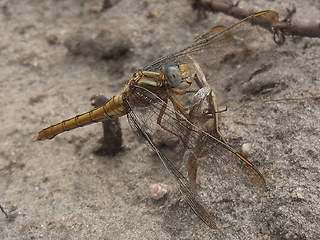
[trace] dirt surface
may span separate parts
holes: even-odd
[[[320,56],[319,39],[289,38],[282,47],[273,46],[271,41],[260,42],[261,46],[248,56],[235,56],[230,59],[217,59],[215,65],[205,64],[204,69],[209,82],[216,93],[220,107],[228,106],[228,110],[221,114],[221,131],[230,144],[238,150],[246,143],[245,153],[263,173],[267,181],[267,189],[254,191],[254,196],[240,195],[242,200],[231,211],[236,220],[229,226],[217,218],[218,231],[211,230],[198,219],[188,207],[159,160],[148,148],[137,139],[124,117],[120,120],[123,134],[123,150],[115,156],[105,157],[93,154],[103,133],[100,123],[59,135],[51,141],[33,143],[33,139],[38,131],[50,125],[90,109],[90,96],[101,93],[108,98],[120,91],[135,71],[161,56],[191,42],[194,36],[216,25],[228,25],[238,21],[226,15],[207,13],[207,18],[199,21],[199,12],[192,9],[189,0],[168,1],[134,0],[111,1],[113,6],[101,11],[103,1],[57,1],[23,1],[1,0],[0,5],[0,83],[1,101],[0,116],[2,124],[0,130],[0,203],[9,216],[0,213],[0,239],[266,239],[320,239],[320,174],[319,149],[320,93],[319,70]],[[298,8],[293,20],[303,23],[320,23],[320,1],[306,1],[298,0],[293,3]],[[239,6],[258,11],[271,8],[284,17],[288,6],[282,1],[241,1]],[[154,183],[166,183],[170,191],[162,200],[152,200],[148,194],[148,186]],[[220,193],[208,192],[205,202],[220,214],[225,214],[219,206],[230,203],[233,199],[223,199],[219,204],[209,197]]]

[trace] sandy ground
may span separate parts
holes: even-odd
[[[121,119],[123,138],[123,151],[112,157],[104,157],[93,154],[102,135],[101,124],[96,124],[60,135],[53,140],[33,143],[33,138],[38,131],[45,127],[90,109],[90,97],[95,94],[102,94],[109,97],[122,89],[133,72],[161,56],[191,42],[194,36],[216,25],[236,23],[234,19],[226,15],[207,13],[207,19],[198,21],[198,12],[193,10],[187,0],[168,1],[140,0],[113,1],[114,6],[101,12],[102,1],[53,1],[23,1],[1,0],[0,5],[0,93],[1,142],[0,149],[0,203],[9,215],[8,219],[0,211],[0,239],[266,239],[320,239],[320,171],[319,154],[320,88],[319,75],[320,51],[318,39],[288,37],[285,45],[278,47],[265,43],[248,58],[238,58],[222,61],[218,59],[215,67],[204,66],[205,72],[221,106],[228,106],[228,110],[221,115],[221,128],[223,135],[232,146],[240,150],[243,143],[251,146],[245,153],[259,168],[267,180],[267,189],[253,192],[253,198],[241,192],[242,201],[232,209],[232,215],[239,219],[231,225],[226,225],[217,219],[219,230],[213,231],[203,224],[188,207],[156,156],[136,138],[125,118]],[[304,23],[320,22],[320,4],[318,0],[308,1],[296,0],[293,4],[298,8],[294,20]],[[278,11],[283,18],[288,5],[277,1],[241,1],[239,6],[257,10],[272,9]],[[159,182],[168,184],[170,191],[167,197],[158,201],[149,198],[148,185]],[[218,207],[234,200],[227,199],[217,204],[210,196],[221,193],[206,193],[205,202],[220,214],[225,214]]]

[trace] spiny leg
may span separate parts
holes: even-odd
[[[157,119],[157,123],[160,127],[166,131],[167,131],[176,136],[179,137],[179,135],[175,133],[168,128],[163,125],[162,124],[161,122],[163,118],[163,116],[167,107],[168,100],[166,98],[165,101],[162,106],[160,110],[160,112]]]
[[[189,115],[186,110],[182,103],[181,103],[176,99],[171,96],[169,96],[169,98],[173,105],[175,111],[176,117],[179,121],[185,121],[179,114],[179,113],[182,114],[187,120]],[[180,137],[179,136],[179,135],[175,133],[166,127],[162,125],[161,121],[162,121],[164,113],[165,113],[167,107],[168,99],[165,99],[165,101],[160,110],[160,112],[158,116],[157,123],[158,125],[159,123],[160,127],[176,136]]]
[[[188,179],[193,189],[196,190],[196,182],[198,165],[197,163],[197,159],[195,155],[192,150],[187,150],[186,154],[187,158],[187,163]],[[157,123],[163,129],[178,137],[180,136],[176,133],[167,128],[168,127],[163,126],[161,122],[166,109],[168,100],[166,99],[165,103],[161,106],[160,112],[158,116]],[[184,109],[183,105],[177,101],[172,101],[171,98],[170,98],[177,113],[178,112],[179,112],[184,115],[188,115],[186,111]],[[176,113],[177,114],[177,118],[180,118],[182,121],[181,117]],[[186,135],[186,138],[188,138],[188,135]]]
[[[187,158],[187,169],[188,179],[193,189],[196,190],[196,184],[198,165],[196,156],[192,150],[187,150],[186,154]],[[181,114],[187,119],[192,121],[192,119],[189,119],[189,114],[183,104],[178,101],[178,100],[171,96],[169,96],[169,98],[173,105],[175,111],[176,117],[179,121],[184,121],[186,124],[186,122],[179,113]],[[157,121],[160,127],[174,135],[179,137],[179,135],[167,128],[168,127],[163,126],[161,122],[165,113],[167,107],[168,99],[166,99],[160,110]],[[188,133],[187,133],[185,133],[186,140],[190,137]],[[193,89],[192,92],[194,92]]]
[[[219,129],[219,124],[218,113],[217,115],[218,111],[219,113],[216,101],[216,97],[212,90],[211,93],[208,99],[208,104],[209,108],[211,111],[211,116],[207,121],[204,126],[208,132],[216,137],[220,140],[224,142],[225,142],[225,140],[222,135]],[[210,116],[210,112],[208,115]]]
[[[188,150],[186,153],[187,159],[187,163],[188,179],[193,189],[196,190],[196,182],[198,165],[197,162],[197,158],[193,151],[192,150]],[[170,97],[170,99],[173,105],[176,112],[180,112],[185,118],[192,121],[192,119],[189,119],[189,114],[186,110],[184,106],[179,101],[172,97]],[[181,119],[181,115],[180,117],[177,113],[177,118],[179,118],[183,121],[185,121],[185,119]],[[188,135],[190,134],[186,135],[186,138],[191,137]]]
[[[188,175],[188,179],[192,186],[195,191],[196,191],[196,182],[198,166],[197,162],[197,158],[193,152],[193,151],[190,150],[186,152],[187,158],[187,165]]]
[[[176,114],[177,120],[178,118],[181,122],[181,120],[185,120],[184,119],[180,117],[178,113],[180,113],[186,118],[188,118],[188,114],[186,110],[185,109],[185,108],[182,103],[181,103],[176,99],[174,97],[170,96],[169,98],[173,105],[175,112],[176,110]]]
[[[210,114],[207,115],[210,117],[205,124],[206,131],[208,132],[222,141],[225,142],[225,141],[219,129],[219,125],[218,112],[218,107],[216,101],[216,97],[213,91],[212,90],[210,94],[208,97],[208,107],[210,110]],[[192,60],[195,67],[199,76],[195,73],[194,80],[200,88],[206,87],[210,87],[210,86],[207,81],[205,75],[197,61],[194,59],[188,54],[188,57]]]

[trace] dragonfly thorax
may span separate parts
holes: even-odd
[[[190,72],[188,65],[184,64],[181,64],[177,65],[170,65],[163,67],[164,75],[167,78],[168,82],[172,87],[182,89],[188,88],[191,84],[192,83],[190,75],[191,75]]]

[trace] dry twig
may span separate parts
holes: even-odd
[[[118,118],[113,119],[107,118],[103,120],[102,119],[102,124],[104,132],[103,138],[100,140],[101,144],[100,148],[94,151],[95,154],[100,155],[108,155],[112,156],[116,154],[122,150],[122,135],[120,123]],[[91,104],[95,107],[99,107],[105,104],[109,99],[108,99],[101,95],[96,95],[91,97]]]
[[[5,215],[7,219],[8,217],[8,215],[2,206],[0,204],[0,209]]]
[[[287,9],[287,16],[283,20],[278,22],[274,24],[274,28],[276,29],[276,33],[279,34],[278,31],[286,35],[307,37],[316,38],[320,38],[320,23],[311,25],[304,25],[299,23],[291,24],[291,20],[296,10],[294,7],[291,11]],[[238,7],[238,2],[235,4],[230,4],[224,3],[208,0],[194,0],[192,5],[194,9],[203,9],[207,11],[216,12],[221,12],[236,18],[241,19],[245,18],[255,13],[255,12],[245,9]]]

